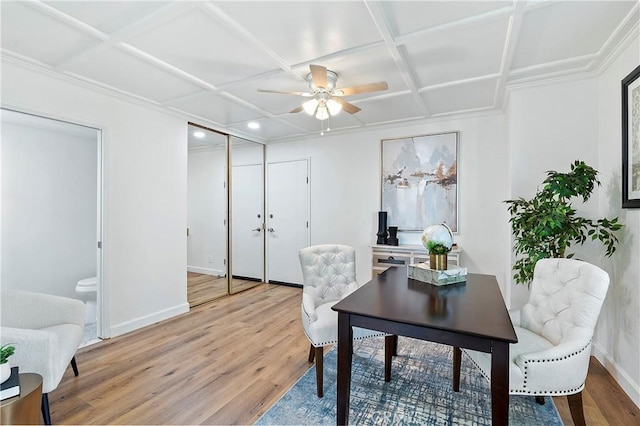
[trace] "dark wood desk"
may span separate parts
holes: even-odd
[[[504,425],[508,423],[509,389],[509,343],[517,343],[517,337],[510,319],[495,277],[487,275],[469,274],[466,282],[444,286],[436,286],[407,278],[407,268],[392,268],[375,278],[332,307],[338,314],[337,421],[339,425],[348,424],[352,353],[352,327],[356,326],[463,348],[467,348],[492,354],[491,377],[492,425]],[[391,348],[387,344],[385,353]]]

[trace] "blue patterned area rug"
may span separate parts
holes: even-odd
[[[384,383],[384,338],[373,338],[354,342],[349,423],[358,425],[491,425],[491,404],[489,383],[464,354],[462,359],[460,393],[452,391],[452,347],[408,338],[399,337],[398,356],[393,359],[391,383]],[[334,347],[324,358],[324,399],[316,398],[315,367],[308,370],[295,385],[255,423],[261,425],[336,425],[336,379],[337,353]],[[533,397],[510,396],[509,421],[514,425],[563,425],[551,398],[547,397],[545,405],[538,405]]]

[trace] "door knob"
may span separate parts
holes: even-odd
[[[274,229],[272,228],[268,228],[269,233],[270,232],[274,232]]]
[[[261,230],[261,229],[259,226],[258,228],[251,230],[254,231],[260,232]]]

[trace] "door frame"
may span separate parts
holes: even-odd
[[[311,244],[311,227],[312,223],[311,202],[311,191],[312,187],[311,170],[311,157],[301,157],[285,160],[269,161],[265,162],[265,214],[269,211],[269,206],[268,189],[270,184],[268,171],[271,164],[290,163],[300,161],[306,161],[307,165],[307,177],[308,181],[307,186],[307,198],[306,202],[307,206],[307,219],[308,223],[306,237],[307,245]],[[269,238],[266,238],[266,231],[265,234],[265,282],[270,283],[269,258]],[[267,219],[265,215],[265,229],[267,226]],[[298,286],[297,284],[293,284],[291,285]]]
[[[96,220],[96,266],[97,288],[96,296],[97,322],[97,326],[96,330],[98,338],[102,339],[111,338],[110,327],[105,326],[109,323],[108,296],[108,290],[104,280],[104,253],[105,235],[104,224],[105,204],[104,200],[105,184],[105,171],[104,162],[106,157],[104,153],[105,147],[105,127],[96,124],[73,119],[53,113],[39,111],[8,104],[3,104],[0,109],[63,122],[84,127],[95,129],[97,132],[96,150],[97,154],[97,169]]]

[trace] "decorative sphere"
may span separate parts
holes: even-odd
[[[425,248],[427,248],[427,244],[430,240],[441,244],[445,246],[449,249],[451,249],[453,242],[453,237],[451,229],[445,224],[435,224],[427,227],[424,230],[421,237],[422,242]]]

